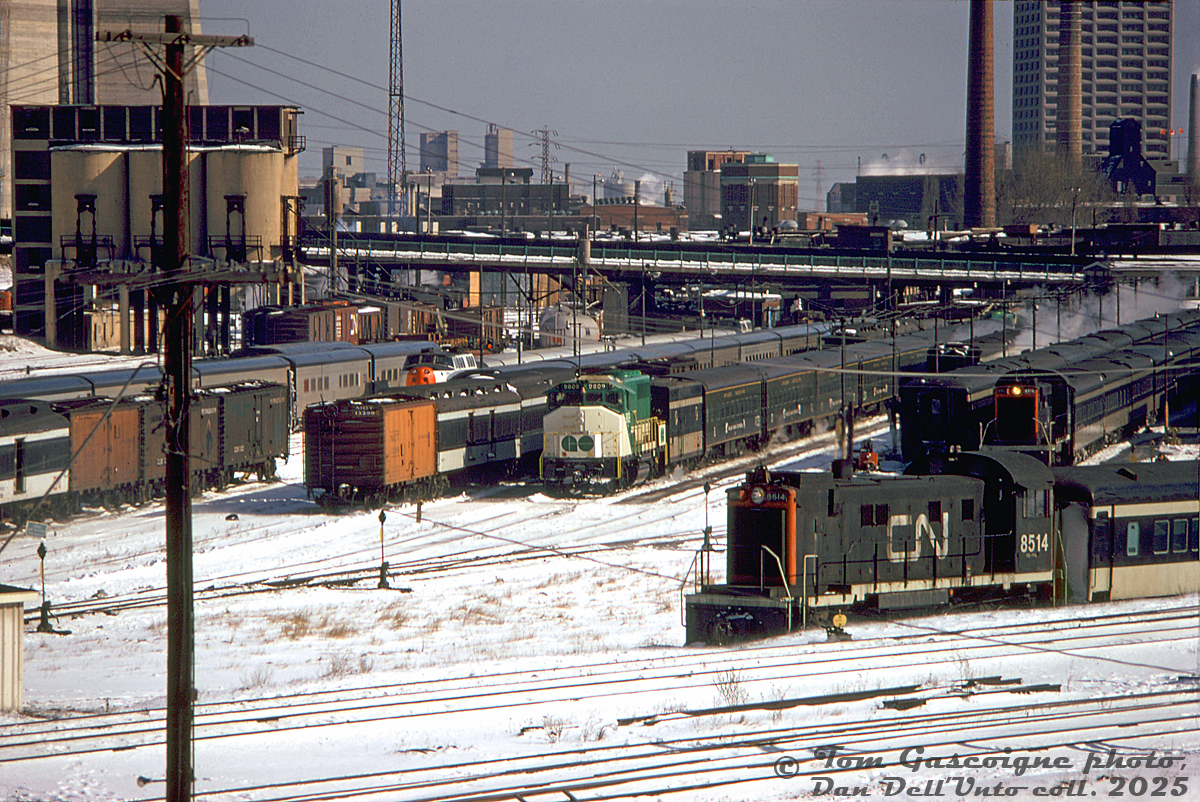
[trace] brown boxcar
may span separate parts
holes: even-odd
[[[141,420],[139,405],[135,403],[119,403],[114,406],[108,399],[84,399],[62,403],[58,410],[70,420],[72,462],[70,473],[70,490],[86,503],[116,503],[121,500],[122,492],[140,482]]]
[[[305,456],[306,485],[310,493],[323,490],[322,500],[365,501],[378,500],[389,496],[422,497],[438,491],[441,478],[437,473],[436,428],[436,407],[431,400],[386,398],[367,401],[341,401],[311,406],[305,412],[306,449]]]

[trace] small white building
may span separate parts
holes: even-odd
[[[24,631],[23,612],[25,604],[35,604],[39,595],[34,591],[0,584],[0,711],[19,712],[23,706],[23,674],[24,662],[23,639]]]

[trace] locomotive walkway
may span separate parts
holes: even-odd
[[[1092,259],[1058,254],[1051,255],[910,251],[888,253],[715,242],[663,242],[641,243],[592,240],[587,268],[614,280],[687,282],[720,279],[733,283],[753,281],[803,285],[823,282],[924,284],[959,286],[977,284],[1018,287],[1039,285],[1065,288],[1084,285],[1099,266]],[[339,233],[337,250],[340,263],[454,271],[488,271],[566,274],[578,268],[580,241],[514,238],[485,238]],[[309,264],[328,265],[330,241],[323,235],[310,235],[301,246]]]

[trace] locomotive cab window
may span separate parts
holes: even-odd
[[[1193,518],[1190,520],[1189,535],[1189,551],[1196,552],[1200,543],[1200,518]]]
[[[1024,514],[1026,518],[1046,517],[1046,509],[1047,493],[1044,489],[1035,491],[1027,491],[1024,495]]]
[[[967,521],[974,520],[974,499],[961,499],[961,521]]]

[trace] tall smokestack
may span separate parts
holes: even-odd
[[[1059,20],[1058,67],[1056,126],[1057,153],[1073,175],[1081,171],[1082,151],[1082,80],[1081,57],[1081,17],[1078,0],[1061,0]]]
[[[1188,145],[1186,167],[1188,179],[1188,204],[1195,204],[1200,203],[1200,100],[1198,96],[1198,75],[1192,74],[1190,84],[1189,123],[1188,130]]]
[[[965,174],[964,225],[969,228],[996,226],[995,189],[993,26],[993,0],[971,0],[969,29],[969,52]]]

